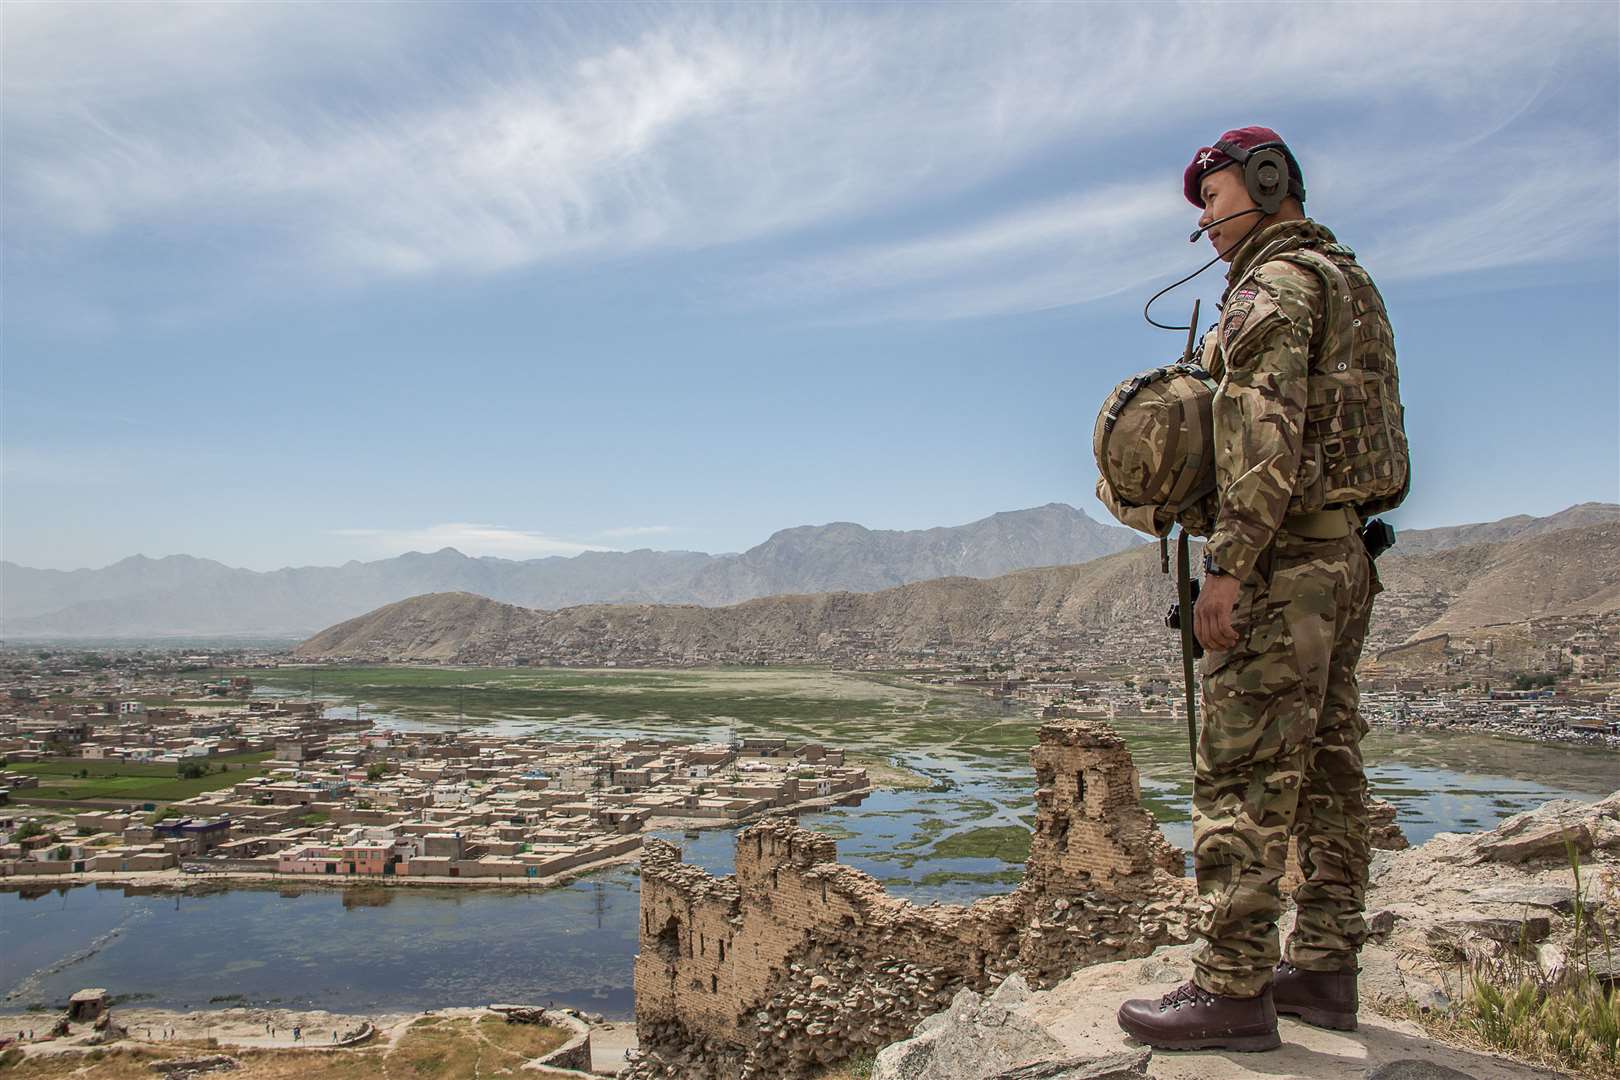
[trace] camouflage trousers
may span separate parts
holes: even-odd
[[[1194,785],[1194,863],[1203,909],[1194,959],[1196,983],[1213,994],[1251,996],[1264,990],[1279,959],[1280,888],[1290,835],[1297,837],[1304,882],[1295,892],[1298,915],[1287,958],[1301,969],[1327,971],[1351,967],[1366,931],[1362,912],[1369,857],[1366,784],[1359,744],[1367,728],[1360,716],[1355,670],[1364,641],[1377,579],[1359,537],[1315,541],[1280,531],[1267,561],[1241,588],[1233,619],[1240,641],[1233,649],[1206,655],[1202,683],[1203,712]]]

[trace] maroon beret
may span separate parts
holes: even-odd
[[[1275,144],[1281,148],[1287,159],[1291,182],[1290,189],[1303,200],[1303,180],[1297,161],[1279,134],[1272,129],[1261,126],[1250,126],[1227,131],[1217,140],[1217,144],[1225,143],[1242,150],[1251,150],[1265,144]],[[1184,173],[1184,193],[1189,202],[1200,209],[1205,206],[1199,191],[1202,177],[1208,173],[1232,163],[1233,159],[1222,149],[1212,146],[1199,148]]]

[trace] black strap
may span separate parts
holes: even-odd
[[[1180,611],[1179,627],[1181,640],[1190,756],[1196,773],[1197,761],[1196,675],[1194,653],[1195,639],[1193,630],[1194,616],[1188,533],[1182,527],[1177,542],[1177,588]]]

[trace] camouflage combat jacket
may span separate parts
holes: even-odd
[[[1289,516],[1345,505],[1365,516],[1398,506],[1409,486],[1408,451],[1399,396],[1393,336],[1381,296],[1366,273],[1327,228],[1308,219],[1271,224],[1245,243],[1231,263],[1220,320],[1203,341],[1204,366],[1221,382],[1212,407],[1219,505],[1207,549],[1216,564],[1240,580],[1246,579]]]

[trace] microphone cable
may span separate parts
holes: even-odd
[[[1150,314],[1151,305],[1165,294],[1197,277],[1212,266],[1227,253],[1219,250],[1214,257],[1191,273],[1159,290],[1144,304],[1143,317],[1151,325],[1160,329],[1176,332],[1192,330],[1193,326],[1172,326],[1158,322]],[[1263,215],[1228,251],[1239,249],[1264,223],[1264,209],[1254,207],[1224,216],[1194,231],[1189,238],[1189,242],[1196,242],[1199,236],[1216,225],[1252,213]]]

